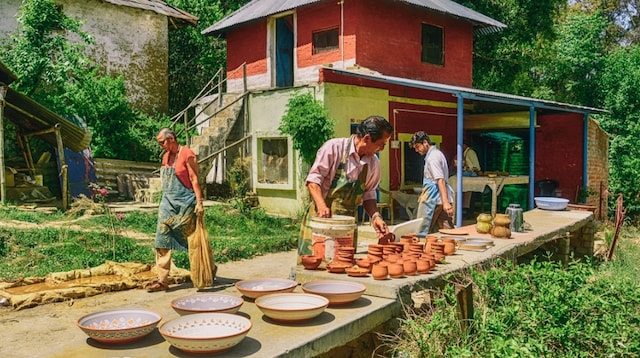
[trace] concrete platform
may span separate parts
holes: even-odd
[[[251,319],[253,327],[246,338],[237,346],[216,357],[312,357],[324,354],[380,327],[393,318],[402,315],[402,302],[408,303],[405,299],[411,299],[411,294],[432,285],[445,274],[493,260],[499,257],[517,257],[543,244],[582,230],[593,222],[593,213],[585,211],[545,211],[537,209],[524,213],[524,220],[533,226],[531,231],[514,234],[512,239],[494,239],[495,246],[482,252],[460,250],[430,274],[378,281],[370,277],[353,278],[343,274],[333,274],[323,271],[309,271],[295,265],[297,255],[295,251],[267,255],[250,260],[220,264],[215,285],[210,291],[240,295],[233,285],[237,280],[264,277],[288,277],[294,272],[299,283],[322,279],[348,280],[364,283],[367,287],[365,295],[351,305],[328,308],[323,314],[309,322],[296,324],[281,324],[266,318],[252,301],[246,300],[238,313]],[[33,357],[189,357],[168,344],[156,330],[139,342],[122,346],[105,346],[90,339],[74,324],[77,319],[86,314],[113,308],[140,307],[154,310],[163,315],[162,323],[179,316],[169,305],[172,299],[197,293],[190,283],[171,287],[167,292],[149,293],[144,290],[133,290],[107,293],[70,302],[48,304],[20,311],[12,311],[6,308],[0,309],[0,320],[4,329],[15,333],[20,339],[4,340],[0,348],[0,356],[20,358]],[[367,227],[361,226],[358,231],[361,242],[358,249],[359,255],[364,253],[369,242],[378,242]],[[473,225],[463,227],[470,237],[490,237],[476,233]],[[295,291],[302,292],[299,286]]]

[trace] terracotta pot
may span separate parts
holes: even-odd
[[[402,235],[400,239],[400,243],[407,244],[418,242],[418,238],[416,236],[412,236]]]
[[[511,230],[507,227],[499,226],[495,226],[491,229],[490,233],[492,237],[499,238],[510,238],[511,236]]]
[[[442,238],[442,243],[453,243],[455,245],[456,240],[452,239],[454,238],[444,237],[446,238]]]
[[[429,272],[431,266],[428,259],[418,259],[416,262],[416,264],[417,272],[421,274],[425,274]]]
[[[357,266],[365,269],[369,271],[367,272],[371,272],[372,267],[372,263],[370,262],[368,258],[360,258],[356,259],[356,264]]]
[[[444,254],[444,250],[445,248],[443,243],[431,243],[431,252],[435,254],[437,253]]]
[[[387,279],[389,275],[388,272],[388,268],[386,264],[378,263],[379,264],[374,264],[372,267],[371,273],[374,279],[377,280],[382,280]]]
[[[379,262],[383,260],[382,257],[383,256],[379,256],[368,254],[367,257],[371,264],[374,264]]]
[[[407,275],[411,276],[416,275],[417,271],[417,262],[414,260],[405,260],[404,262],[403,260],[403,265],[404,273]]]
[[[312,270],[314,270],[318,268],[322,261],[322,257],[310,255],[302,255],[301,258],[301,262],[305,269]]]
[[[448,256],[454,254],[456,250],[455,247],[455,243],[451,242],[445,242],[444,245],[444,254]]]
[[[507,227],[510,225],[511,221],[508,214],[496,214],[496,215],[493,221],[493,225],[496,226],[503,226]]]
[[[402,254],[397,254],[391,254],[387,255],[386,260],[388,262],[393,263],[401,259],[402,258]]]
[[[397,263],[390,263],[388,267],[389,275],[393,278],[400,278],[404,276],[404,269],[403,264]]]
[[[426,237],[426,242],[428,243],[433,242],[437,242],[438,240],[438,236],[432,235],[430,235]]]

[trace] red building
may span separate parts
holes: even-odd
[[[337,122],[336,134],[348,134],[352,125],[366,117],[364,107],[370,106],[370,114],[382,114],[392,122],[396,131],[389,148],[380,154],[384,169],[382,184],[393,191],[410,191],[412,186],[419,185],[413,177],[420,169],[412,163],[417,160],[405,146],[407,136],[420,129],[439,138],[439,146],[450,159],[460,158],[463,134],[477,139],[479,153],[488,170],[507,171],[507,167],[491,163],[495,156],[489,134],[498,133],[504,138],[520,138],[517,155],[506,154],[513,171],[530,178],[523,206],[532,208],[537,189],[534,183],[542,179],[555,179],[559,185],[554,194],[574,201],[579,188],[588,187],[593,190],[607,178],[593,174],[590,162],[606,163],[606,150],[587,153],[588,141],[597,138],[606,142],[606,135],[588,115],[597,109],[479,90],[472,87],[472,55],[474,34],[485,35],[500,32],[506,25],[449,0],[372,0],[314,1],[255,0],[203,31],[205,35],[225,37],[227,42],[227,91],[241,93],[289,91],[293,88],[312,88]],[[273,106],[267,117],[256,107],[249,111],[250,128],[269,129],[259,124],[266,121],[274,130],[279,124],[279,117],[274,121]],[[285,190],[296,190],[292,185]]]

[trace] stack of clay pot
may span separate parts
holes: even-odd
[[[392,242],[387,245],[369,245],[368,255],[367,258],[371,264],[371,273],[374,279],[379,280],[387,279],[390,275],[391,278],[400,278],[420,274],[426,274],[435,267],[435,263],[433,255],[424,252],[425,244],[421,243],[415,234],[405,234],[400,238],[400,242]],[[370,260],[379,260],[375,263]]]
[[[335,257],[334,261],[338,261],[346,263],[353,264],[354,262],[355,247],[348,247],[344,246],[338,248],[336,257]]]
[[[493,226],[490,231],[491,236],[495,238],[502,238],[509,239],[511,236],[511,232],[510,227],[511,221],[509,215],[505,214],[497,214],[493,220]]]

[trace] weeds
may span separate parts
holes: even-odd
[[[18,222],[16,218],[27,218],[19,221],[43,223],[42,227],[25,229],[16,227],[0,229],[0,280],[11,280],[19,277],[45,275],[51,272],[65,271],[96,266],[108,259],[118,262],[134,261],[146,263],[154,263],[153,241],[121,236],[123,232],[138,232],[150,236],[154,235],[157,221],[157,212],[130,212],[122,214],[115,214],[103,204],[87,199],[74,203],[72,215],[25,213],[0,206],[0,217]],[[293,250],[297,244],[298,226],[292,219],[270,217],[260,208],[243,212],[227,205],[205,208],[205,221],[216,262],[224,262],[245,259],[268,253]],[[180,267],[189,268],[187,252],[175,252],[174,263]],[[72,220],[79,227],[73,230],[63,222]],[[59,227],[49,227],[44,224],[48,221],[57,221]],[[99,215],[86,215],[87,211]]]
[[[395,357],[504,357],[637,356],[640,349],[640,285],[637,280],[640,251],[636,241],[621,240],[620,250],[612,262],[600,262],[590,259],[574,261],[565,267],[559,262],[533,260],[519,265],[506,261],[496,261],[492,267],[484,270],[470,270],[462,279],[473,282],[475,315],[469,332],[461,330],[456,315],[456,304],[450,284],[443,290],[432,291],[432,304],[425,310],[408,309],[398,334],[385,342]],[[447,278],[453,282],[460,279],[452,275]]]

